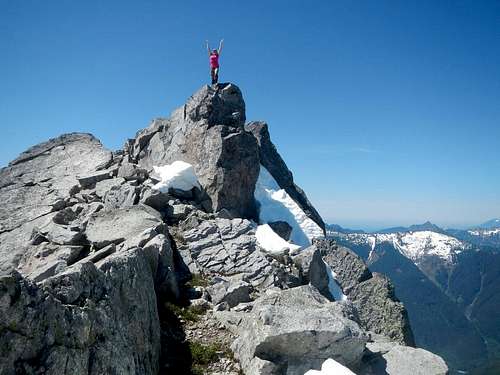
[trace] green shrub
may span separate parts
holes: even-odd
[[[217,361],[219,357],[219,352],[221,352],[221,346],[217,344],[203,344],[199,342],[190,342],[189,345],[191,353],[193,365],[199,365],[206,366]]]
[[[188,283],[191,287],[201,286],[202,287],[207,287],[209,284],[209,282],[208,278],[201,274],[192,274],[192,278],[191,279]]]
[[[182,307],[169,302],[165,303],[165,307],[169,310],[179,318],[185,321],[196,322],[200,320],[200,315],[204,315],[205,311],[201,306],[192,306]]]

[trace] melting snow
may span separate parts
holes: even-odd
[[[176,161],[171,164],[162,166],[153,166],[154,170],[160,177],[161,181],[152,187],[163,192],[167,192],[170,188],[188,191],[195,187],[200,187],[193,167],[191,164],[181,161]]]
[[[260,212],[259,214],[261,223],[267,223],[275,221],[286,221],[292,228],[292,232],[290,238],[292,242],[301,246],[309,246],[313,238],[323,237],[323,231],[313,220],[309,218],[295,201],[287,194],[285,190],[280,188],[278,184],[266,168],[261,165],[259,175],[254,194],[255,198],[260,204]]]
[[[337,282],[336,278],[336,274],[327,263],[323,261],[326,267],[328,276],[328,284],[329,290],[332,295],[336,301],[343,301],[347,300],[347,296],[343,294],[342,290]]]
[[[323,362],[320,371],[316,370],[311,370],[307,371],[304,375],[356,375],[356,374],[341,364],[330,358]]]
[[[256,238],[259,245],[265,250],[269,252],[274,254],[283,253],[285,249],[289,249],[292,252],[300,249],[300,246],[291,244],[278,235],[273,230],[268,224],[267,224],[257,226],[256,234]]]

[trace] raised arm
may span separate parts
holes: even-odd
[[[222,50],[223,44],[223,39],[221,39],[218,50],[218,54],[220,55]]]
[[[211,53],[211,51],[209,45],[208,39],[207,41],[206,39],[206,44],[208,55],[209,57]]]

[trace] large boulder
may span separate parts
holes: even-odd
[[[379,342],[375,341],[367,344],[367,348],[363,360],[363,368],[357,373],[360,375],[377,375],[381,374],[392,375],[448,375],[448,367],[442,358],[430,352],[423,349],[399,345],[393,342]]]
[[[279,154],[270,137],[267,124],[260,121],[256,121],[246,124],[245,129],[251,132],[257,140],[259,147],[260,162],[269,172],[281,188],[285,190],[292,199],[299,205],[306,215],[310,218],[325,232],[325,225],[321,217],[308,199],[303,190],[294,183],[292,172],[288,168],[286,164]]]
[[[201,185],[210,198],[212,211],[218,211],[225,208],[235,217],[256,218],[256,208],[253,194],[259,171],[259,153],[256,139],[244,129],[245,113],[245,105],[240,89],[233,84],[220,84],[215,87],[205,86],[192,96],[183,107],[176,110],[169,119],[159,119],[154,121],[151,126],[137,133],[136,138],[127,144],[127,151],[132,159],[141,166],[150,170],[154,166],[160,166],[181,160],[192,164]]]
[[[331,302],[320,294],[314,287],[308,285],[281,291],[272,291],[255,300],[251,313],[242,313],[233,311],[217,313],[218,318],[239,337],[232,344],[232,349],[239,360],[245,373],[249,375],[265,373],[274,374],[300,375],[312,368],[319,368],[326,359],[331,358],[351,368],[356,368],[360,365],[367,338],[365,334],[351,318],[348,305],[338,302]]]

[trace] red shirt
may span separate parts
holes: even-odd
[[[210,60],[210,67],[213,68],[217,68],[219,67],[219,63],[218,61],[219,55],[215,53],[212,53],[209,58]]]

